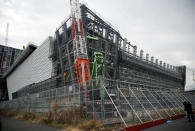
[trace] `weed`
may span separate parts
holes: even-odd
[[[106,128],[100,121],[94,120],[87,120],[89,121],[82,122],[82,123],[78,125],[79,129],[81,129],[85,131],[111,131],[111,129]]]

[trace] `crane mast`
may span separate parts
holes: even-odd
[[[89,71],[89,61],[87,51],[86,43],[85,34],[83,26],[83,21],[82,21],[80,5],[79,0],[70,0],[71,9],[72,25],[72,37],[74,53],[74,59],[77,76],[78,82],[80,86],[84,87],[88,84],[90,84],[91,77]]]
[[[3,55],[3,64],[1,70],[1,72],[3,75],[6,71],[7,55],[7,48],[8,38],[9,24],[7,24],[6,33],[5,41],[5,45]]]

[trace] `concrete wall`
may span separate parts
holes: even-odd
[[[49,37],[29,56],[28,57],[25,61],[16,68],[7,78],[7,82],[9,98],[11,101],[12,97],[12,93],[20,89],[25,86],[33,83],[37,83],[51,77],[52,67],[52,62],[48,59],[49,53],[50,42],[52,39],[52,37]]]

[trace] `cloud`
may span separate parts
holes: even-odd
[[[33,41],[39,45],[40,45],[43,40],[50,35],[54,35],[56,29],[69,13],[66,9],[66,5],[64,1],[58,2],[50,1],[49,5],[47,0],[42,0],[41,2],[38,0],[20,0],[20,2],[15,2],[8,0],[10,1],[0,1],[0,28],[2,29],[0,32],[0,43],[4,43],[4,38],[2,39],[5,35],[6,26],[6,22],[10,24],[9,35],[9,42],[10,46],[16,47],[18,48],[22,48],[22,45],[26,45],[29,41]],[[7,3],[13,4],[11,5],[13,6],[8,5]]]
[[[109,21],[120,30],[122,36],[127,38],[133,44],[137,45],[139,49],[144,49],[145,53],[149,53],[159,59],[166,61],[167,63],[179,65],[182,64],[186,64],[191,67],[195,66],[194,65],[194,55],[193,51],[195,44],[194,45],[195,39],[195,10],[194,6],[195,2],[190,0],[189,1],[179,0],[150,0],[146,1],[140,0],[123,0],[122,2],[110,0],[100,0],[97,2],[94,0],[87,0],[88,5],[99,12],[105,19]]]
[[[4,4],[8,6],[12,6],[15,2],[15,0],[3,0]]]
[[[195,7],[194,9],[195,1],[191,0],[146,0],[148,1],[140,0],[124,0],[120,1],[116,0],[84,0],[92,10],[94,10],[118,29],[123,37],[126,37],[132,44],[137,45],[139,49],[143,49],[145,53],[149,53],[149,55],[174,65],[186,65],[191,68],[195,68],[195,55],[194,51],[195,47]],[[39,45],[48,35],[54,35],[56,29],[60,24],[70,13],[70,9],[69,0],[59,0],[57,1],[51,0],[0,0],[0,43],[4,42],[6,23],[10,22],[9,41],[10,46],[22,48],[22,45],[26,45],[29,41],[33,41]]]

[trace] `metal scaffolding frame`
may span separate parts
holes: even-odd
[[[71,17],[68,17],[60,27],[56,30],[54,43],[51,43],[51,51],[50,58],[53,64],[52,78],[38,83],[29,85],[14,93],[12,101],[1,103],[1,108],[10,108],[14,110],[21,111],[45,112],[57,103],[60,110],[64,110],[68,107],[72,107],[78,105],[85,105],[87,114],[85,119],[97,119],[103,121],[104,124],[118,123],[122,122],[125,126],[132,125],[149,121],[154,121],[160,119],[165,118],[184,113],[183,106],[183,102],[189,100],[194,105],[194,101],[188,97],[185,96],[182,91],[178,91],[178,88],[183,89],[185,85],[185,67],[168,68],[137,55],[137,47],[126,41],[126,45],[124,45],[124,41],[119,32],[84,5],[81,5],[81,14],[85,31],[87,44],[87,48],[89,59],[89,67],[91,72],[93,66],[94,58],[93,56],[94,52],[100,52],[104,55],[105,71],[105,87],[101,84],[97,85],[95,79],[91,80],[91,85],[87,85],[85,89],[79,87],[77,80],[74,62],[74,52],[71,33]],[[106,95],[102,100],[101,95],[101,90],[105,90]],[[83,94],[90,95],[88,100],[83,99]],[[98,39],[89,39],[95,37]]]
[[[185,93],[179,92],[177,90],[163,89],[157,89],[144,87],[126,86],[122,86],[110,89],[108,87],[98,87],[94,86],[92,87],[88,86],[87,93],[90,94],[90,100],[85,102],[87,109],[86,108],[87,115],[86,119],[97,119],[102,121],[106,124],[117,123],[124,123],[124,126],[132,125],[145,122],[158,120],[185,113],[183,109],[183,102],[190,100],[185,95]],[[50,88],[46,90],[42,90],[38,92],[19,97],[10,101],[1,103],[1,108],[6,108],[11,109],[16,111],[41,112],[46,112],[56,104],[58,104],[60,110],[64,110],[68,107],[73,107],[79,105],[79,100],[80,94],[79,90],[72,90],[73,88],[69,86],[62,86],[57,88],[50,86]],[[102,88],[106,91],[106,98],[102,101],[98,92],[100,92]],[[112,83],[116,83],[119,81],[113,80]],[[79,85],[76,82],[75,87]],[[193,101],[190,102],[194,105]],[[95,81],[93,81],[95,86]],[[100,109],[103,108],[104,110]]]

